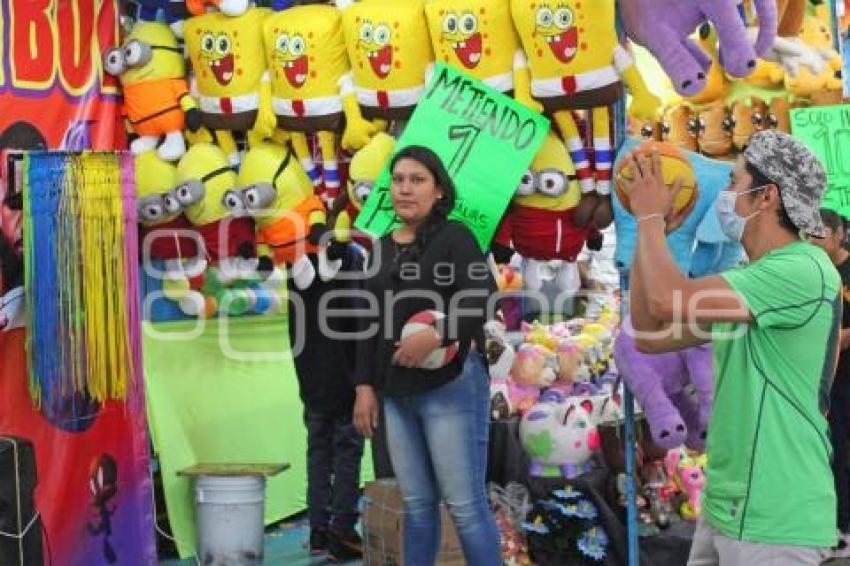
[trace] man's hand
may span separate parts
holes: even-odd
[[[373,388],[369,385],[358,385],[356,388],[356,397],[353,415],[353,423],[358,432],[363,436],[370,439],[378,425],[378,402]]]
[[[649,158],[635,151],[631,153],[625,158],[633,173],[633,179],[620,179],[620,186],[629,198],[632,214],[639,220],[653,216],[659,216],[664,219],[666,232],[670,233],[682,224],[692,209],[693,204],[678,212],[674,210],[673,205],[679,193],[682,189],[683,179],[677,177],[672,187],[668,188],[663,179],[661,159],[660,154],[655,150]]]
[[[397,349],[392,359],[392,363],[403,367],[412,368],[420,366],[423,360],[441,344],[441,339],[437,332],[432,328],[428,328],[407,336],[404,340],[396,343]]]

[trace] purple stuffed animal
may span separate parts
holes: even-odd
[[[703,450],[713,401],[713,368],[711,345],[696,346],[677,352],[661,354],[645,354],[637,351],[630,319],[625,319],[614,346],[614,356],[618,369],[640,405],[648,422],[655,443],[664,448],[671,449],[684,444],[695,449]],[[693,384],[697,395],[689,393],[688,384]]]
[[[759,31],[754,47],[749,41],[744,23],[738,11],[736,0],[622,0],[620,4],[623,24],[626,33],[631,40],[646,47],[657,59],[672,81],[676,91],[683,96],[691,96],[701,92],[706,85],[706,78],[712,59],[689,37],[704,21],[710,21],[717,30],[720,47],[720,62],[729,74],[736,77],[745,77],[755,69],[757,57],[765,55],[772,46],[777,32],[777,9],[775,0],[754,0],[759,20]]]

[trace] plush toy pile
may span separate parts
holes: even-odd
[[[275,312],[281,308],[286,279],[302,289],[317,277],[332,278],[338,268],[339,243],[369,241],[350,230],[373,184],[394,151],[392,132],[400,132],[426,88],[435,61],[452,65],[550,118],[554,128],[518,187],[491,246],[502,289],[541,290],[549,280],[561,292],[574,293],[581,283],[576,259],[586,243],[600,245],[600,233],[614,218],[614,146],[620,135],[615,108],[630,91],[628,114],[643,137],[675,143],[710,156],[726,156],[744,148],[752,132],[762,128],[788,129],[790,108],[840,99],[840,59],[833,50],[824,6],[807,11],[803,0],[726,2],[703,0],[690,3],[687,10],[672,9],[673,0],[567,1],[554,5],[508,0],[413,0],[400,4],[391,0],[273,1],[268,9],[243,0],[140,1],[135,24],[118,45],[103,52],[103,70],[119,78],[137,171],[143,235],[152,242],[150,260],[161,263],[161,291],[186,316],[210,316],[220,311]],[[664,105],[648,88],[635,65],[631,42],[645,46],[656,57],[682,99]],[[746,82],[757,90],[742,95],[733,85]],[[617,35],[616,14],[620,14],[625,34]]]
[[[646,9],[659,9],[666,0],[641,0],[622,3],[626,32],[633,40],[646,45],[659,60],[681,96],[671,99],[657,109],[653,119],[633,123],[633,132],[647,139],[667,141],[714,158],[732,158],[745,148],[752,133],[771,128],[790,134],[790,111],[795,108],[842,103],[842,59],[834,45],[828,5],[823,3],[811,8],[806,0],[784,0],[779,2],[745,1],[739,11],[729,10],[720,19],[704,18],[695,34],[691,25],[682,28],[681,41],[690,47],[694,58],[678,56],[675,44],[655,27],[646,23],[658,21],[646,17]],[[721,2],[692,2],[694,11],[700,5],[712,5],[719,13]],[[687,80],[693,73],[693,65],[699,65],[698,80]],[[724,44],[723,36],[739,42],[733,45]],[[750,40],[755,40],[755,54],[748,48]],[[767,38],[772,30],[777,36],[768,43]],[[742,24],[748,26],[747,32],[742,34]]]
[[[557,126],[517,189],[517,197],[504,218],[493,248],[497,263],[507,266],[514,251],[526,257],[521,279],[505,272],[505,284],[536,289],[552,278],[562,290],[578,289],[577,255],[612,219],[613,106],[624,97],[623,85],[633,94],[632,114],[646,120],[658,103],[638,75],[626,42],[620,42],[614,26],[615,0],[594,6],[571,2],[555,8],[505,0],[414,0],[400,4],[391,0],[272,2],[269,9],[245,0],[195,0],[183,3],[144,0],[121,44],[104,52],[104,70],[120,79],[124,95],[124,114],[133,137],[130,147],[137,160],[141,228],[164,298],[186,316],[210,316],[222,312],[276,312],[282,307],[286,279],[302,290],[316,277],[331,278],[338,268],[339,243],[369,243],[350,231],[374,181],[392,154],[394,143],[388,132],[400,130],[423,94],[435,60],[450,64],[553,119]]]
[[[622,395],[616,369],[611,362],[612,348],[617,321],[615,298],[611,297],[610,304],[605,306],[597,320],[572,319],[552,325],[524,324],[520,333],[507,333],[502,322],[492,321],[485,326],[487,338],[486,347],[491,377],[491,412],[494,419],[520,418],[520,438],[532,461],[530,475],[537,477],[559,477],[572,478],[588,470],[593,455],[601,447],[597,424],[622,420],[620,405]]]

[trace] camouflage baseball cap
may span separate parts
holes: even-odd
[[[779,189],[782,201],[789,217],[798,229],[807,234],[822,238],[826,234],[820,215],[821,198],[827,182],[826,173],[821,161],[802,143],[791,136],[782,132],[771,130],[766,130],[753,134],[744,153],[745,159],[775,184]]]

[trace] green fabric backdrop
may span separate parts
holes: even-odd
[[[206,321],[202,330],[193,335],[194,322],[145,323],[143,343],[148,415],[152,439],[159,458],[169,518],[181,559],[195,553],[195,536],[192,483],[190,479],[176,476],[177,471],[198,463],[261,463],[288,462],[292,468],[268,481],[265,517],[268,524],[300,512],[306,508],[306,434],[293,363],[285,358],[289,351],[287,325],[285,317],[258,316]],[[373,477],[369,449],[364,457],[362,478],[365,482]]]

